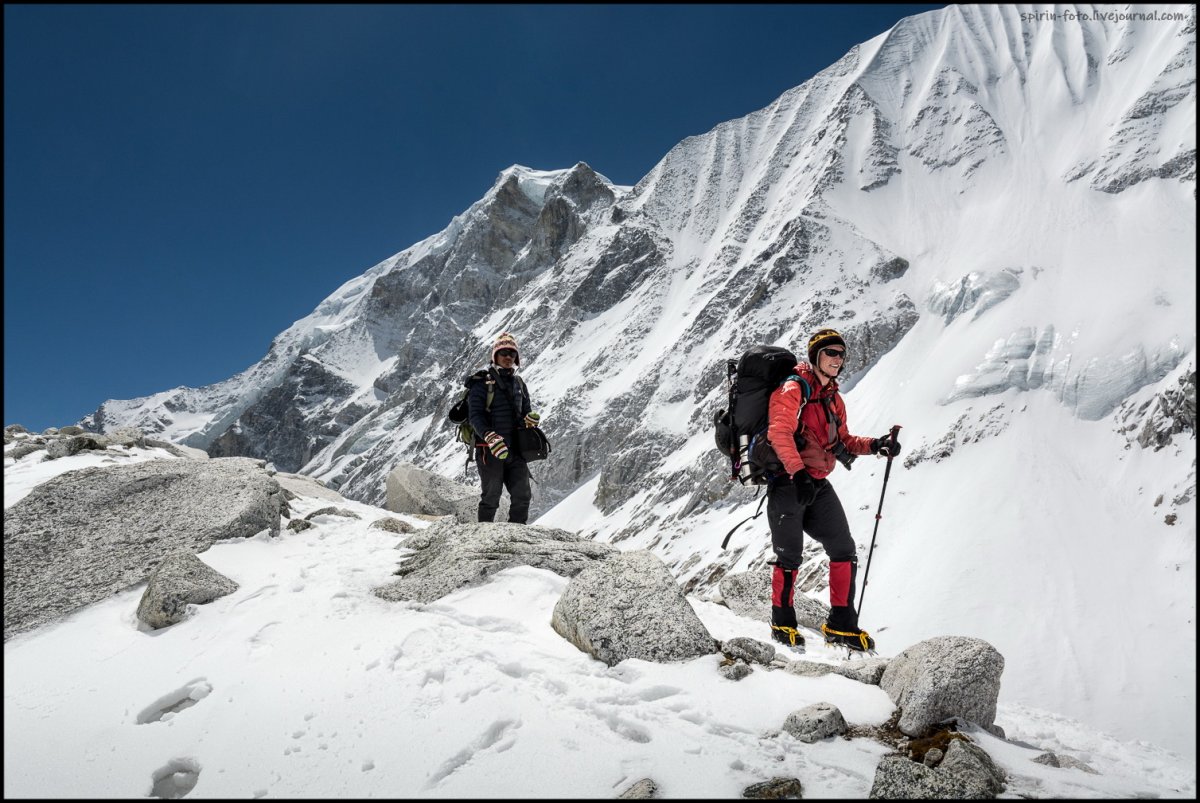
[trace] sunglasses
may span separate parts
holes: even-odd
[[[844,359],[845,353],[844,349],[825,348],[820,351],[825,355],[832,358]]]
[[[508,349],[502,349],[496,352],[496,357],[503,357],[516,358],[517,354],[516,350]]]

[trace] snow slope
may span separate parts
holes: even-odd
[[[545,570],[517,568],[429,605],[387,603],[369,592],[390,580],[406,538],[369,527],[373,520],[394,514],[360,503],[344,502],[361,520],[319,515],[312,530],[270,538],[267,533],[210,547],[199,558],[241,586],[167,629],[147,632],[136,625],[134,614],[142,585],[4,644],[4,797],[414,797],[613,798],[643,777],[655,779],[661,797],[738,797],[746,785],[779,776],[800,778],[807,798],[866,797],[884,745],[868,739],[833,739],[807,746],[779,730],[789,712],[820,701],[835,703],[853,725],[880,724],[894,711],[884,691],[837,676],[810,678],[760,668],[738,683],[717,675],[718,655],[663,666],[633,659],[610,668],[578,651],[550,629],[550,614],[568,581]],[[976,730],[969,732],[1011,776],[1005,797],[1195,797],[1195,761],[1142,742],[1123,741],[1047,709],[1001,703],[997,720],[1012,742]],[[5,503],[48,477],[49,465],[61,472],[87,465],[95,455],[79,455],[39,464],[36,455],[5,464]],[[691,604],[716,638],[763,637],[763,625],[695,597]],[[1034,764],[1031,759],[1048,749],[1089,763],[1100,775]],[[291,504],[298,518],[328,504],[328,500],[302,496]],[[829,662],[842,660],[811,640],[807,659]],[[170,459],[140,451],[124,459]]]

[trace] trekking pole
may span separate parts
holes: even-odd
[[[867,585],[871,559],[873,552],[880,519],[882,518],[882,508],[891,466],[894,455],[889,453],[887,460],[879,505],[876,516],[876,520],[868,555],[866,566],[864,571],[863,584],[857,609],[858,613],[861,617],[862,603]],[[900,424],[892,426],[889,435],[890,440],[894,443],[901,428]]]

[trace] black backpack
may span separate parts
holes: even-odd
[[[714,417],[714,433],[717,449],[731,459],[730,480],[737,479],[743,484],[765,485],[784,468],[767,439],[769,397],[773,391],[786,381],[797,381],[800,385],[802,396],[801,411],[811,395],[811,387],[803,378],[793,373],[797,360],[791,352],[779,346],[756,345],[745,351],[739,360],[727,360],[727,372],[730,385],[727,409],[719,410]],[[727,533],[721,544],[722,549],[726,548],[733,533],[745,523],[759,516],[767,496],[763,496],[754,515],[742,520]]]
[[[714,434],[717,449],[731,459],[730,479],[737,479],[743,484],[764,485],[783,468],[766,438],[769,395],[785,381],[800,382],[803,403],[811,397],[811,389],[805,380],[793,373],[798,359],[782,346],[756,345],[747,350],[739,359],[726,361],[729,384],[728,407],[717,412],[714,418]]]
[[[463,384],[467,389],[463,393],[459,401],[450,408],[447,414],[447,421],[457,427],[457,441],[474,447],[477,439],[469,422],[469,413],[468,398],[472,380],[486,378],[489,373],[485,370],[480,370],[464,378]],[[489,383],[487,390],[485,409],[489,411],[494,397],[494,384]]]

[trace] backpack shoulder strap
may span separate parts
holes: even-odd
[[[488,369],[481,369],[470,375],[465,379],[464,383],[468,388],[467,394],[471,386],[477,381],[487,381],[487,388],[485,406],[485,411],[490,412],[490,408],[494,398],[495,386],[495,379],[490,368]]]
[[[806,402],[810,399],[812,391],[809,382],[803,377],[798,374],[793,373],[787,377],[784,381],[793,381],[799,383],[801,389],[802,399],[802,403]]]
[[[826,412],[827,418],[836,425],[839,429],[841,425],[841,420],[834,410],[834,396],[823,396],[821,400]]]
[[[521,376],[518,374],[516,377],[520,386],[523,397],[527,400],[531,399],[530,398],[529,393],[527,385]],[[518,415],[520,414],[518,410]]]
[[[812,393],[811,385],[804,377],[797,373],[793,373],[786,378],[783,382],[795,382],[799,384],[801,392],[801,401],[797,410],[796,419],[799,420],[805,406],[811,397]]]

